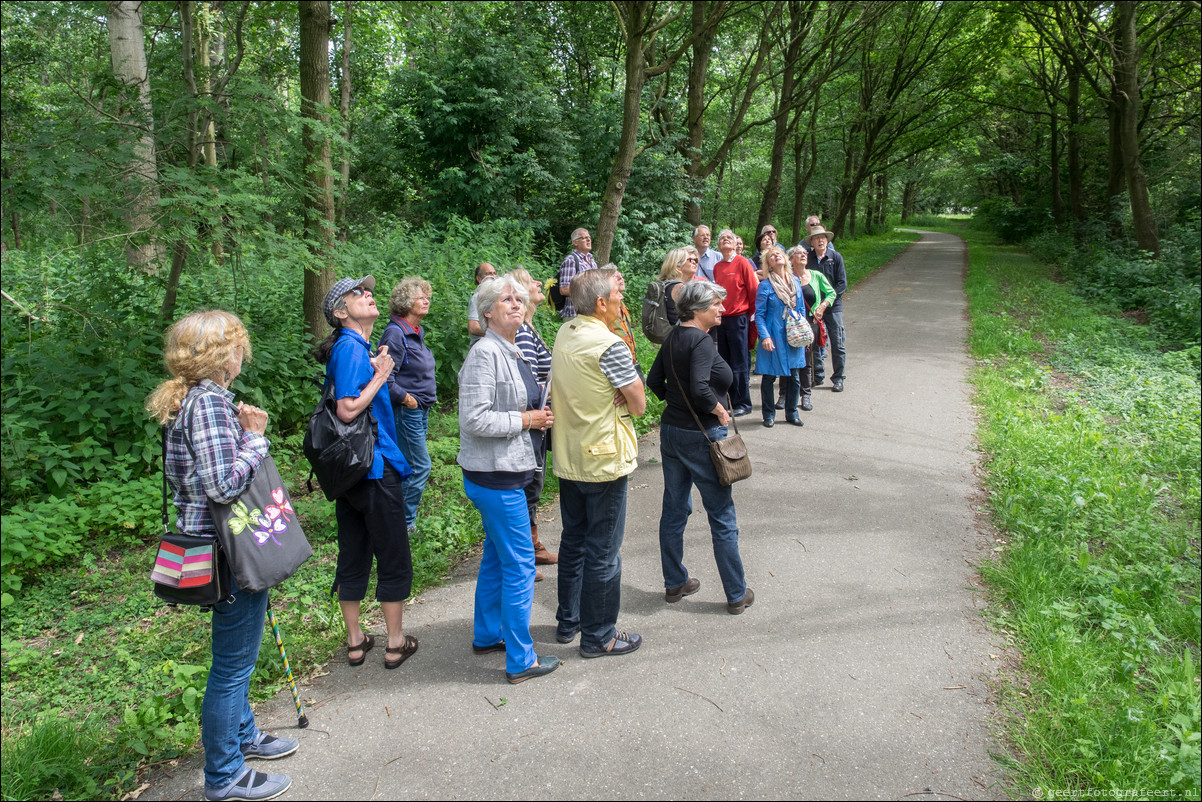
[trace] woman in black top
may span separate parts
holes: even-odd
[[[731,487],[721,485],[709,454],[709,441],[725,439],[731,416],[724,404],[734,377],[731,368],[721,357],[707,330],[720,323],[726,291],[715,283],[696,279],[681,287],[676,300],[680,323],[670,332],[651,368],[647,385],[656,396],[668,403],[661,418],[660,441],[664,480],[664,491],[659,532],[666,601],[673,603],[700,590],[700,580],[690,577],[683,563],[683,535],[691,510],[691,487],[697,485],[710,522],[714,553],[730,614],[740,614],[754,602],[754,593],[746,584],[738,543],[738,531]]]

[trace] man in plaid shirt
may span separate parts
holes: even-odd
[[[577,313],[571,301],[570,292],[572,279],[580,273],[599,268],[591,252],[591,237],[588,230],[584,228],[579,228],[572,232],[573,251],[568,254],[561,263],[556,291],[560,292],[565,301],[564,305],[559,314],[564,321],[576,317]]]

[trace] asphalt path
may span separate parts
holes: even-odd
[[[503,653],[477,656],[471,652],[475,560],[462,564],[444,586],[428,591],[406,608],[406,631],[420,638],[420,651],[398,671],[384,671],[380,648],[359,668],[349,668],[340,653],[323,674],[301,688],[311,726],[300,731],[287,690],[257,711],[261,729],[301,739],[298,754],[257,768],[291,774],[293,786],[282,799],[905,799],[916,798],[1004,799],[990,726],[990,687],[1000,651],[980,617],[983,600],[972,564],[983,552],[974,509],[979,501],[965,347],[964,245],[954,236],[924,232],[921,240],[846,295],[844,306],[848,345],[846,392],[817,388],[803,427],[762,428],[759,408],[738,422],[753,459],[754,475],[735,487],[741,552],[756,604],[739,617],[727,614],[698,495],[686,534],[686,566],[703,583],[699,593],[671,606],[664,602],[657,536],[663,484],[655,433],[640,441],[639,467],[630,480],[619,626],[644,636],[642,649],[626,657],[585,660],[555,640],[556,568],[536,586],[531,628],[538,653],[558,655],[565,663],[556,673],[515,686],[505,684]],[[202,799],[201,759],[195,756],[159,773],[141,799]],[[552,549],[558,542],[558,509],[551,509],[539,529]]]

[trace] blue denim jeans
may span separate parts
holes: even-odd
[[[683,586],[690,576],[683,563],[683,536],[687,521],[692,512],[691,487],[696,484],[709,520],[715,560],[728,602],[733,603],[742,599],[746,592],[744,572],[738,545],[738,531],[731,487],[720,485],[709,452],[709,442],[702,432],[661,423],[660,440],[664,487],[659,533],[662,569],[666,589]],[[718,440],[727,437],[727,427],[716,426],[706,431],[710,439]]]
[[[429,410],[420,408],[411,409],[402,404],[398,405],[393,404],[397,444],[411,467],[412,473],[405,481],[405,506],[406,520],[410,527],[416,523],[418,510],[424,490],[431,472],[432,463],[426,445],[428,426]]]
[[[620,548],[624,537],[628,480],[624,477],[608,482],[578,482],[560,478],[560,505],[563,530],[559,549],[557,621],[562,632],[580,626],[582,647],[605,648],[614,637],[620,604],[621,564]]]
[[[202,705],[202,739],[206,760],[204,772],[206,784],[213,787],[222,787],[234,781],[244,772],[245,764],[240,747],[253,740],[258,733],[249,700],[250,678],[258,657],[264,631],[268,592],[251,593],[239,590],[231,577],[232,600],[220,602],[212,608],[212,662]]]
[[[525,493],[522,489],[500,490],[482,487],[464,478],[465,494],[481,514],[486,537],[476,586],[473,643],[477,646],[490,646],[504,639],[506,646],[506,670],[510,673],[519,673],[531,667],[537,658],[530,633],[531,610],[534,591],[535,559]]]
[[[827,311],[822,319],[826,326],[828,334],[828,346],[818,349],[818,355],[815,364],[814,380],[819,383],[825,379],[825,360],[828,349],[831,353],[832,373],[832,381],[844,379],[846,354],[845,333],[842,318],[842,310],[834,311]]]

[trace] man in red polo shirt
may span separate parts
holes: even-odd
[[[734,381],[730,388],[732,416],[744,416],[752,411],[750,391],[750,355],[747,347],[750,316],[754,313],[758,282],[754,267],[750,261],[736,253],[736,237],[730,229],[724,229],[719,233],[718,244],[722,260],[713,266],[714,280],[728,292],[723,304],[724,310],[720,324],[712,329],[721,357],[731,366]]]

